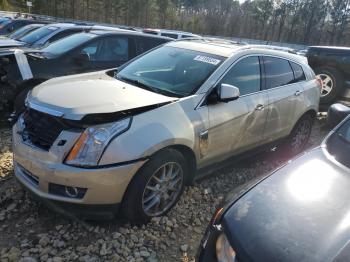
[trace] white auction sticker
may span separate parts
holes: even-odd
[[[193,59],[196,61],[198,61],[211,64],[216,65],[217,65],[222,61],[211,57],[210,57],[199,55],[198,55]]]
[[[15,48],[14,53],[17,63],[19,69],[23,80],[25,80],[33,78],[33,76],[26,56],[23,51],[24,50],[16,49]]]

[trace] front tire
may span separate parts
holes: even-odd
[[[188,167],[184,156],[176,150],[172,149],[165,149],[154,155],[135,176],[131,182],[124,197],[122,205],[122,212],[125,218],[133,224],[144,224],[150,221],[151,218],[165,215],[178,201],[183,191],[186,177],[188,176]]]

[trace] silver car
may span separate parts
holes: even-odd
[[[31,192],[59,210],[77,210],[80,215],[111,217],[119,211],[133,223],[146,223],[151,217],[165,215],[180,198],[183,188],[195,178],[197,170],[233,156],[282,142],[285,149],[295,154],[300,152],[308,141],[314,117],[318,111],[320,87],[313,72],[300,56],[278,51],[244,45],[235,45],[218,40],[192,39],[168,43],[135,59],[118,69],[56,78],[39,85],[28,95],[26,111],[13,127],[13,141],[15,176]]]

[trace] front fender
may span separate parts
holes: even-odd
[[[160,150],[167,147],[180,145],[185,146],[195,152],[198,141],[196,141],[195,130],[193,122],[188,115],[181,104],[175,102],[133,117],[132,123],[130,129],[112,141],[105,151],[100,161],[99,165],[108,165],[118,163],[126,162],[149,157]]]

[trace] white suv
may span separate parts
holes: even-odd
[[[300,56],[268,49],[230,44],[221,40],[192,39],[168,43],[137,58],[117,70],[113,70],[56,78],[37,86],[27,98],[27,109],[14,127],[13,140],[15,174],[19,181],[34,194],[57,205],[78,209],[79,213],[112,215],[120,210],[133,223],[144,223],[154,216],[165,215],[179,199],[185,184],[189,184],[196,175],[196,170],[233,156],[262,147],[274,145],[282,141],[292,153],[299,153],[308,141],[314,117],[318,111],[320,87],[313,72]]]

